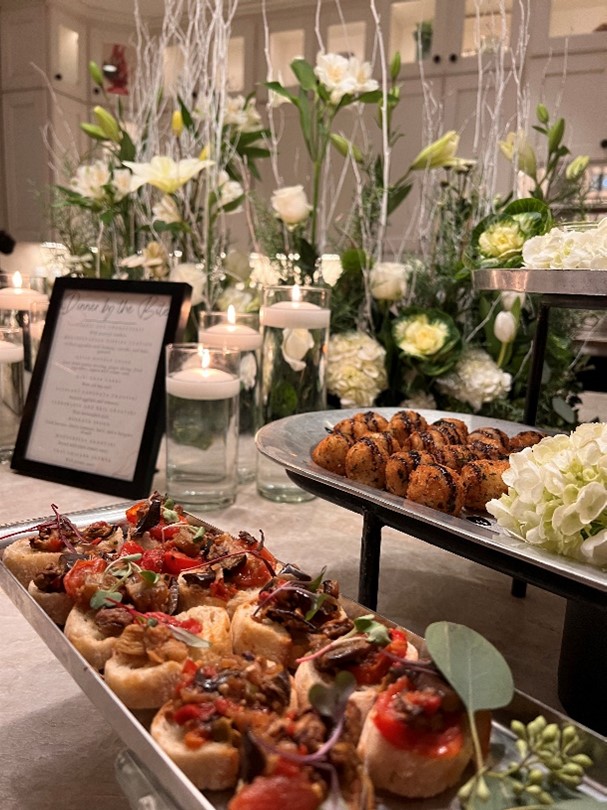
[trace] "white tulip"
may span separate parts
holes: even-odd
[[[502,311],[497,314],[494,323],[494,335],[501,343],[510,343],[515,337],[517,329],[517,322],[511,311]]]
[[[521,301],[521,308],[524,304],[525,300],[525,293],[510,291],[503,291],[500,295],[500,302],[503,308],[508,311],[511,311],[517,301]]]

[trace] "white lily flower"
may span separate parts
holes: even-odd
[[[124,161],[124,165],[131,169],[134,175],[143,183],[147,183],[159,189],[167,194],[173,193],[204,169],[213,164],[212,160],[201,160],[194,158],[183,159],[177,162],[168,156],[154,156],[149,163],[137,163],[129,161]]]

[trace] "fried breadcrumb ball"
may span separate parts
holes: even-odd
[[[385,485],[385,468],[389,455],[380,442],[368,436],[364,436],[353,444],[347,453],[345,461],[346,476],[350,479],[377,489],[383,489]]]
[[[461,444],[451,444],[443,447],[437,448],[432,453],[435,462],[455,470],[460,471],[465,464],[476,458],[473,451],[467,445]]]
[[[391,455],[386,464],[385,474],[386,480],[386,489],[390,492],[401,497],[406,497],[406,494],[411,474],[420,464],[430,464],[435,463],[432,455],[424,451],[416,451],[406,450]]]
[[[532,446],[538,443],[544,438],[544,434],[534,430],[527,430],[510,437],[510,452],[517,452],[529,446]]]
[[[344,476],[346,474],[345,469],[345,460],[347,452],[354,442],[354,438],[334,430],[318,443],[313,449],[311,454],[314,462],[328,471]]]
[[[425,418],[414,410],[401,410],[394,414],[389,421],[388,429],[394,434],[404,450],[408,447],[408,439],[412,433],[426,430],[427,426],[427,422]]]
[[[453,470],[438,464],[427,465],[422,463],[411,474],[407,491],[407,499],[452,515],[458,515],[463,507],[463,486],[459,474]]]
[[[464,504],[466,508],[473,510],[484,510],[488,501],[494,498],[498,498],[507,491],[508,488],[501,476],[510,466],[508,460],[491,460],[485,459],[470,462],[462,470],[461,476],[464,492]]]
[[[381,432],[388,429],[388,421],[382,416],[372,411],[368,411],[355,414],[354,416],[343,419],[334,426],[334,430],[341,433],[352,436],[357,440],[371,432]]]
[[[444,417],[432,423],[432,426],[440,431],[450,444],[455,444],[459,445],[464,444],[468,441],[468,428],[463,420],[453,417]]]
[[[468,440],[469,444],[478,441],[495,444],[500,447],[503,453],[509,453],[509,438],[505,432],[497,428],[491,427],[482,427],[475,430],[469,434]]]

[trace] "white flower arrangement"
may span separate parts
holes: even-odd
[[[588,423],[580,425],[571,435],[561,434],[545,438],[536,445],[511,456],[510,469],[503,474],[503,480],[509,487],[507,493],[487,503],[487,510],[497,519],[498,524],[530,544],[541,547],[551,552],[600,566],[607,566],[607,424]]]
[[[330,393],[339,397],[342,407],[371,407],[377,396],[387,385],[387,376],[384,365],[385,349],[373,338],[363,332],[346,332],[331,337],[329,346],[327,376],[327,388]]]
[[[600,220],[595,227],[579,230],[566,230],[556,227],[551,229],[547,234],[529,239],[523,246],[523,262],[525,267],[539,269],[607,269],[607,217]]]
[[[507,394],[510,390],[512,379],[511,375],[501,370],[489,354],[483,349],[476,347],[469,347],[464,350],[453,371],[448,374],[437,379],[437,385],[442,392],[471,406],[474,411],[479,411],[483,405]]]

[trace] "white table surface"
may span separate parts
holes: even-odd
[[[0,619],[3,640],[0,685],[3,703],[0,713],[0,809],[5,810],[127,810],[128,804],[114,776],[114,761],[123,744],[1,590]],[[519,688],[556,707],[556,673],[564,600],[533,587],[525,600],[512,599],[509,578],[388,529],[383,529],[382,572],[378,610],[421,635],[428,623],[444,618],[468,624],[488,636],[509,659]],[[258,496],[253,482],[242,488],[234,505],[220,513],[206,513],[207,520],[233,532],[245,529],[256,535],[263,528],[268,546],[281,560],[297,562],[313,574],[328,564],[328,574],[339,579],[344,594],[356,598],[361,517],[318,499],[300,504],[275,504]],[[0,524],[48,515],[54,502],[63,513],[118,503],[122,499],[23,476],[0,464]],[[164,480],[161,472],[153,483],[162,492]]]

